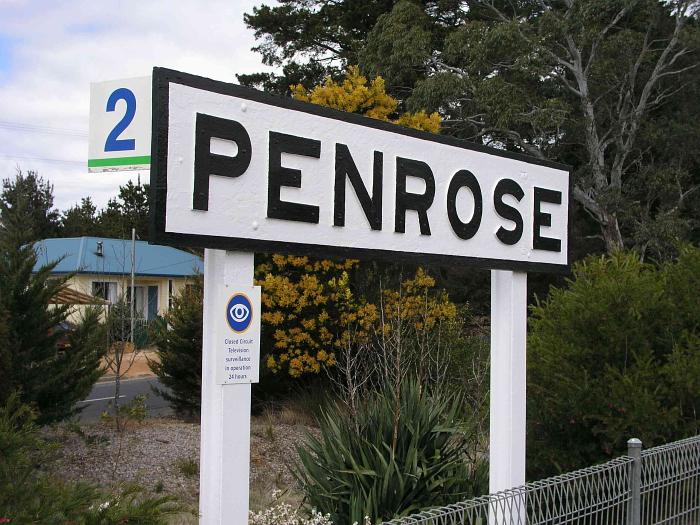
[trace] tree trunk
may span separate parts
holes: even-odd
[[[618,219],[615,213],[610,213],[606,211],[603,215],[600,225],[607,252],[608,254],[612,254],[624,248],[624,242],[619,227]]]

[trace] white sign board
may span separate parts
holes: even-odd
[[[422,263],[473,264],[494,269],[564,271],[568,269],[569,170],[566,166],[441,136],[425,133],[355,115],[268,95],[238,86],[158,68],[154,70],[156,148],[151,180],[155,222],[151,238],[156,242],[234,250],[275,251],[339,257],[405,259]]]
[[[255,383],[259,382],[260,340],[261,298],[261,290],[259,286],[235,286],[235,289],[226,285],[218,289],[221,328],[215,328],[213,332],[218,350],[217,384]]]
[[[151,158],[151,146],[152,78],[150,76],[95,83],[91,83],[90,102],[88,167],[90,172],[120,171],[149,169]]]

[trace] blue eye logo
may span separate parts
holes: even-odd
[[[231,329],[235,332],[241,333],[246,331],[250,325],[253,313],[251,303],[247,296],[239,293],[233,296],[229,301],[226,308],[226,315],[227,321]]]

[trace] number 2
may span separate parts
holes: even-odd
[[[126,101],[126,110],[124,116],[115,126],[109,134],[105,143],[104,151],[122,151],[135,150],[135,139],[118,139],[119,135],[125,131],[132,121],[135,115],[136,109],[136,98],[133,92],[127,88],[117,88],[109,97],[106,108],[107,113],[115,111],[116,103],[120,100]]]

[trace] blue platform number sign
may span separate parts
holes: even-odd
[[[149,170],[151,161],[152,97],[152,77],[137,77],[90,83],[90,116],[88,154],[88,172],[95,173]]]
[[[235,332],[240,333],[245,332],[250,325],[253,317],[253,310],[251,302],[245,294],[237,293],[228,301],[226,309],[226,316],[229,327]]]
[[[106,108],[107,113],[115,111],[117,102],[123,100],[126,104],[126,110],[122,118],[114,127],[107,137],[104,147],[104,152],[115,151],[129,151],[135,149],[135,139],[120,139],[119,137],[131,123],[136,113],[136,98],[133,92],[129,88],[121,87],[112,92],[107,101]]]

